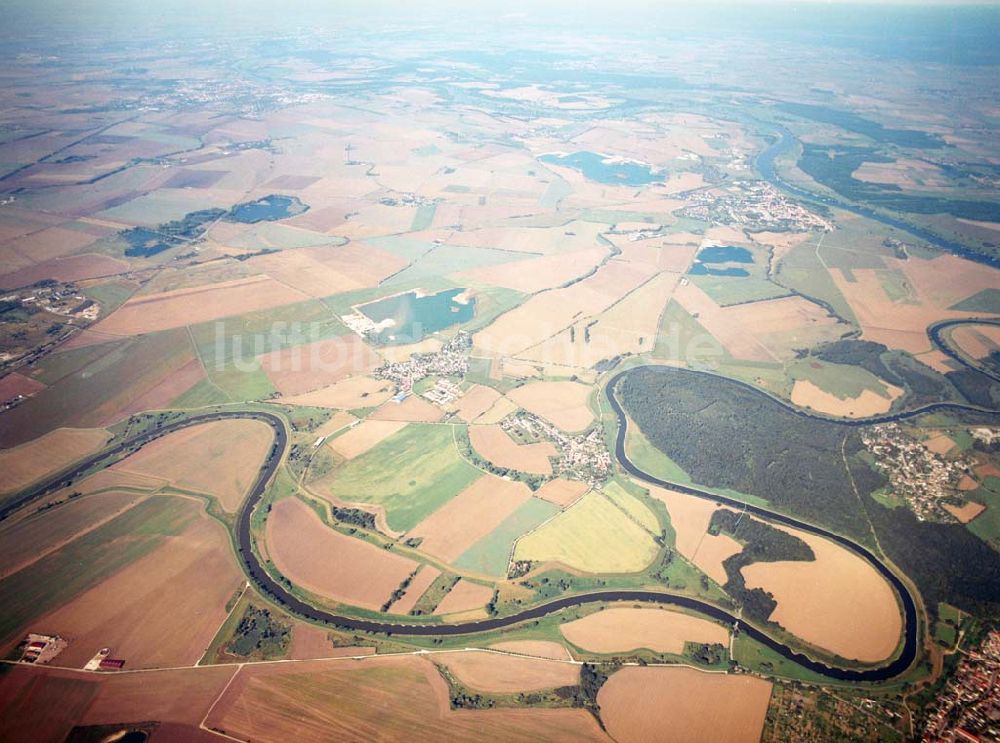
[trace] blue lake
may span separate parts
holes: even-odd
[[[590,179],[604,184],[617,185],[637,186],[664,181],[663,174],[655,174],[647,165],[633,162],[605,162],[606,157],[596,153],[583,151],[567,155],[545,154],[538,159],[545,163],[574,168]]]
[[[269,195],[255,201],[238,204],[231,209],[228,216],[229,221],[249,224],[253,224],[264,221],[276,221],[305,212],[309,208],[295,196]]]
[[[754,263],[753,255],[747,248],[732,246],[709,246],[701,250],[697,255],[695,260],[705,263],[725,263],[729,262],[746,263]]]
[[[419,297],[415,291],[401,294],[364,305],[357,309],[377,324],[390,319],[395,323],[374,336],[376,341],[384,344],[397,344],[417,342],[430,334],[456,324],[467,322],[474,317],[475,299],[471,298],[464,303],[455,300],[465,289],[457,288]]]

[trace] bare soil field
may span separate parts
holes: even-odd
[[[18,288],[31,285],[44,279],[53,279],[63,282],[71,282],[120,274],[128,270],[129,263],[104,255],[84,254],[74,256],[51,259],[37,264],[25,267],[13,272],[0,275],[0,289]]]
[[[111,437],[105,429],[89,429],[59,428],[37,439],[13,448],[0,450],[0,493],[12,493],[101,449]]]
[[[550,255],[464,271],[456,275],[458,281],[505,287],[529,294],[560,286],[577,277],[585,274],[607,256],[607,249],[597,247],[589,249],[554,255]]]
[[[391,401],[384,404],[370,416],[371,420],[419,422],[431,423],[439,421],[444,414],[443,410],[424,398],[412,394],[402,401],[398,403]]]
[[[437,615],[444,615],[481,609],[493,597],[493,590],[486,586],[474,583],[465,579],[461,579],[442,600],[433,613]]]
[[[518,406],[506,397],[502,397],[497,400],[495,404],[475,420],[475,423],[481,425],[493,425],[497,424],[510,414],[518,409]]]
[[[557,455],[556,447],[549,442],[543,442],[522,445],[517,443],[497,425],[486,426],[482,425],[475,425],[468,428],[472,446],[482,456],[496,465],[529,473],[547,475],[553,473],[549,457]]]
[[[394,603],[389,609],[390,613],[406,615],[412,610],[421,596],[441,573],[438,569],[430,565],[425,565],[412,580],[401,598]]]
[[[965,353],[974,359],[984,359],[1000,347],[1000,327],[988,325],[980,326],[961,326],[953,328],[951,332],[951,340]]]
[[[279,571],[294,583],[314,593],[348,604],[377,611],[402,581],[416,569],[418,563],[378,548],[364,541],[347,536],[327,527],[309,507],[296,498],[286,498],[274,504],[267,522],[267,543],[269,552]]]
[[[331,449],[347,459],[352,459],[369,450],[382,441],[406,426],[405,422],[377,420],[364,420],[342,435],[330,440],[327,444]]]
[[[303,622],[296,622],[293,626],[291,644],[288,651],[287,659],[294,660],[305,660],[372,655],[376,652],[374,647],[352,647],[334,646],[329,637],[329,631],[325,628]]]
[[[563,507],[568,506],[577,500],[589,490],[589,486],[586,482],[569,480],[557,478],[547,482],[534,494],[537,497]]]
[[[435,660],[445,666],[465,685],[475,690],[502,693],[526,692],[579,684],[579,669],[576,665],[544,659],[525,658],[484,651],[461,651],[436,656]]]
[[[726,628],[707,620],[678,612],[656,608],[636,608],[620,606],[613,606],[560,626],[560,630],[565,638],[582,649],[598,653],[624,652],[643,648],[662,653],[682,654],[685,642],[729,644],[729,633]]]
[[[204,653],[226,615],[225,604],[242,581],[224,527],[201,512],[199,517],[178,536],[170,537],[152,552],[75,598],[69,603],[33,623],[69,639],[70,645],[59,657],[59,664],[81,667],[102,647],[111,647],[115,657],[126,658],[128,669],[194,664]],[[200,508],[191,501],[190,508]]]
[[[269,353],[260,357],[261,365],[273,384],[283,396],[297,396],[316,389],[329,386],[347,377],[368,372],[381,364],[381,357],[357,335],[351,333],[346,335]]]
[[[380,405],[392,396],[392,387],[390,383],[367,376],[353,376],[341,380],[329,386],[320,388],[300,395],[279,398],[282,403],[294,405],[322,407],[341,409],[353,409]]]
[[[419,549],[446,562],[452,562],[479,540],[491,532],[521,505],[531,497],[531,492],[526,485],[486,474],[435,511],[409,532],[408,536],[422,539]]]
[[[11,372],[0,379],[0,405],[21,396],[27,397],[45,388],[45,385],[38,381],[22,375],[16,372]]]
[[[850,177],[864,182],[895,185],[904,189],[917,190],[946,189],[950,187],[950,181],[936,165],[914,159],[906,158],[887,163],[865,162],[852,173]]]
[[[595,274],[568,287],[535,294],[522,305],[506,313],[474,336],[474,347],[485,354],[500,356],[513,356],[536,345],[566,328],[582,315],[597,315],[651,277],[655,271],[652,267],[613,261],[598,269]]]
[[[969,502],[959,506],[955,506],[951,504],[944,504],[943,507],[957,519],[961,523],[966,524],[970,522],[986,510],[986,506],[980,503],[974,502]]]
[[[679,552],[707,575],[721,585],[726,582],[727,577],[722,565],[725,559],[742,551],[742,545],[731,537],[725,534],[711,535],[707,531],[712,515],[717,508],[716,504],[703,499],[662,488],[649,487],[650,494],[661,501],[666,505],[676,536],[675,546]]]
[[[142,334],[209,321],[243,313],[304,301],[308,296],[265,276],[254,276],[247,278],[201,287],[181,289],[131,299],[105,319],[93,326],[95,331],[113,335],[125,336]]]
[[[322,436],[328,436],[345,428],[359,419],[350,413],[342,410],[338,410],[329,419],[318,427],[314,432],[317,437]]]
[[[126,459],[113,465],[112,469],[166,480],[179,488],[210,494],[216,497],[224,510],[234,513],[245,496],[268,452],[273,439],[270,427],[259,421],[235,419],[211,422],[180,430],[153,441]]]
[[[886,384],[892,396],[888,398],[869,390],[863,390],[859,396],[844,399],[822,389],[809,380],[797,379],[794,384],[790,398],[795,405],[830,415],[851,418],[864,418],[887,412],[890,408],[893,401],[903,393],[903,389]]]
[[[741,323],[734,324],[731,318],[700,288],[691,281],[676,290],[674,297],[682,308],[697,319],[711,337],[703,341],[708,344],[712,338],[716,339],[729,354],[738,359],[754,361],[772,361],[776,360],[768,349],[763,346],[748,330],[747,326]]]
[[[143,499],[143,495],[131,493],[108,492],[75,499],[58,507],[34,514],[16,522],[4,521],[0,530],[0,579],[14,573],[82,535],[109,521]]]
[[[573,660],[572,656],[566,647],[559,643],[545,640],[513,640],[492,644],[489,648],[520,655],[524,655],[555,660]]]
[[[206,378],[203,366],[197,358],[193,358],[187,363],[171,373],[149,390],[133,399],[123,408],[122,412],[129,414],[152,410],[158,410],[167,408],[171,402],[198,383]]]
[[[587,404],[592,388],[580,383],[571,381],[539,381],[526,384],[507,393],[507,397],[523,408],[547,420],[566,432],[577,432],[586,429],[594,420],[593,414]]]
[[[480,385],[474,385],[455,402],[454,407],[457,417],[466,422],[471,422],[490,409],[501,397],[500,393],[491,388]]]
[[[234,667],[222,666],[193,669],[153,671],[136,674],[95,674],[41,667],[17,666],[0,678],[0,739],[14,743],[65,739],[73,726],[113,724],[125,721],[156,720],[161,722],[156,735],[162,739],[199,743],[217,740],[217,736],[198,729],[199,723],[236,671]]]
[[[716,743],[755,743],[760,739],[770,699],[771,683],[752,676],[701,672],[690,668],[626,668],[616,673],[607,681],[598,694],[601,715],[609,734],[620,743],[656,741],[712,741]]]
[[[760,587],[772,593],[778,604],[770,618],[798,637],[818,647],[846,658],[868,662],[880,661],[890,656],[897,646],[902,630],[902,620],[894,593],[886,581],[865,561],[826,539],[787,527],[778,527],[803,540],[813,549],[816,559],[810,562],[792,561],[752,564],[742,569],[748,588]]]
[[[942,433],[938,433],[923,442],[924,446],[929,450],[937,454],[944,456],[956,446],[955,441],[947,435]]]
[[[470,741],[607,740],[592,716],[583,710],[542,709],[450,710],[447,684],[428,659],[416,657],[378,657],[362,660],[320,661],[244,668],[209,716],[207,725],[237,737],[262,741],[294,741],[324,743],[330,740],[386,740],[439,741],[443,737]]]

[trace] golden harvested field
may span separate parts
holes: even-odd
[[[747,326],[741,322],[733,323],[731,318],[702,289],[691,281],[677,288],[674,297],[680,306],[691,315],[695,317],[708,334],[718,341],[727,352],[736,358],[753,361],[776,361],[771,353],[749,331]]]
[[[514,559],[542,562],[553,561],[574,569],[590,573],[626,573],[639,571],[651,563],[659,549],[648,532],[636,523],[599,492],[594,491],[586,495],[569,508],[518,540],[514,552]]]
[[[258,741],[293,741],[324,743],[330,740],[387,740],[438,741],[444,738],[467,741],[607,740],[592,716],[583,710],[538,709],[450,710],[447,684],[428,659],[416,657],[378,657],[362,660],[341,660],[245,667],[208,717],[206,724],[236,737]]]
[[[320,388],[303,394],[281,398],[281,402],[286,404],[344,409],[353,409],[380,405],[392,396],[392,387],[390,383],[367,376],[356,376],[346,378],[329,386]]]
[[[178,536],[168,538],[161,546],[32,624],[41,626],[70,640],[70,645],[59,657],[59,665],[82,667],[101,647],[111,647],[115,657],[125,658],[130,669],[193,664],[203,655],[226,615],[225,605],[242,581],[242,576],[236,565],[225,528],[205,514],[195,502],[189,501],[183,507],[199,510],[199,516]]]
[[[351,459],[369,450],[382,441],[406,426],[405,422],[378,420],[364,420],[341,435],[328,441],[327,445],[336,452],[347,459]]]
[[[75,499],[55,508],[34,514],[15,522],[5,520],[0,529],[0,579],[33,563],[76,538],[106,523],[146,497],[139,494],[118,492],[108,492]]]
[[[329,436],[348,427],[359,419],[350,413],[342,410],[336,412],[325,422],[318,427],[314,432],[317,437],[322,436]]]
[[[367,373],[381,364],[381,357],[357,335],[351,334],[272,352],[260,357],[261,366],[282,396],[298,396],[310,391],[329,386],[347,377]]]
[[[444,411],[424,398],[411,394],[401,402],[390,401],[384,404],[370,416],[370,420],[400,421],[434,423],[442,418]]]
[[[582,649],[598,653],[612,653],[646,649],[661,653],[682,654],[685,642],[729,644],[729,633],[727,629],[708,620],[669,610],[656,608],[636,608],[621,606],[612,606],[577,620],[561,625],[560,630],[565,638]]]
[[[402,597],[390,607],[389,612],[403,615],[407,615],[414,607],[421,596],[441,574],[440,570],[430,565],[424,565],[410,583]]]
[[[841,398],[820,388],[811,381],[799,379],[794,383],[790,399],[795,405],[830,415],[851,418],[866,418],[888,411],[893,401],[903,393],[903,389],[887,384],[891,397],[886,397],[866,389],[858,397]]]
[[[436,656],[435,660],[448,668],[462,684],[479,691],[503,693],[511,693],[555,688],[578,684],[580,675],[579,667],[570,663],[541,659],[517,657],[488,651],[461,651]]]
[[[902,629],[902,620],[894,593],[883,577],[861,558],[828,540],[793,528],[777,526],[803,540],[813,549],[816,559],[810,562],[792,561],[752,564],[741,569],[748,588],[760,587],[774,595],[778,605],[770,617],[796,636],[820,648],[849,659],[870,662],[884,660],[895,651]]]
[[[549,458],[557,454],[555,446],[549,442],[542,442],[531,444],[518,444],[498,425],[476,425],[468,427],[472,446],[481,456],[498,466],[535,474],[549,475],[553,472]]]
[[[480,385],[474,385],[453,404],[457,417],[466,422],[471,422],[489,410],[501,397],[500,393],[491,388]]]
[[[965,524],[970,522],[986,510],[986,506],[980,503],[974,502],[969,502],[959,506],[955,506],[951,504],[943,504],[943,507],[950,513],[960,522]]]
[[[279,571],[294,583],[310,591],[337,601],[377,611],[402,581],[416,569],[418,563],[378,548],[366,542],[342,534],[326,526],[310,508],[297,498],[286,498],[275,503],[267,520],[267,543],[269,552]]]
[[[605,683],[597,696],[602,718],[610,735],[619,743],[658,741],[733,743],[755,743],[760,739],[770,699],[771,683],[752,676],[701,672],[690,668],[633,668],[620,669]]]
[[[675,534],[675,544],[677,551],[720,585],[726,583],[727,577],[722,565],[725,559],[742,551],[742,545],[726,534],[710,535],[707,531],[713,512],[719,507],[715,503],[701,498],[658,487],[649,487],[650,495],[660,500],[666,505]]]
[[[1000,327],[987,325],[979,326],[963,326],[955,327],[951,332],[951,341],[965,353],[974,359],[984,359],[1000,347]]]
[[[522,305],[506,313],[474,336],[474,347],[486,355],[514,356],[565,329],[581,316],[597,315],[647,280],[656,271],[652,267],[615,261],[611,261],[591,276],[567,287],[535,294]]]
[[[49,474],[54,473],[87,456],[100,450],[111,437],[105,429],[85,429],[61,428],[50,432],[39,438],[13,448],[0,450],[0,493],[16,492]]]
[[[259,421],[234,419],[211,422],[183,429],[153,441],[126,459],[113,465],[113,469],[163,479],[179,488],[206,493],[215,496],[224,510],[234,512],[245,497],[268,453],[273,439],[273,433],[269,426]]]
[[[505,397],[500,397],[493,406],[475,420],[475,423],[482,425],[493,425],[499,423],[510,414],[514,412],[518,409],[517,405]]]
[[[172,372],[146,392],[134,398],[124,406],[119,414],[126,413],[131,414],[145,411],[166,409],[175,399],[201,381],[206,379],[205,371],[200,361],[195,357],[188,362]]]
[[[557,660],[572,660],[572,656],[566,647],[556,642],[544,640],[514,640],[492,644],[489,648],[515,654]]]
[[[594,421],[594,416],[587,404],[592,388],[581,383],[570,381],[540,381],[530,382],[507,393],[507,397],[523,408],[547,420],[566,432],[577,432],[585,429]]]
[[[586,482],[569,480],[557,478],[546,482],[534,495],[542,499],[563,507],[569,506],[589,490],[589,486]]]
[[[950,181],[936,165],[918,160],[906,158],[887,163],[864,162],[851,174],[852,178],[865,182],[895,185],[904,189],[921,190],[950,188]]]
[[[659,273],[598,317],[595,325],[590,319],[577,320],[572,331],[566,330],[523,353],[522,357],[543,363],[561,364],[572,367],[590,368],[599,361],[630,353],[638,354],[652,350],[656,340],[661,315],[681,276],[673,273]]]
[[[265,276],[253,276],[201,287],[180,289],[131,299],[94,327],[94,331],[120,336],[139,335],[172,328],[195,324],[253,311],[304,301],[308,296]]]
[[[374,247],[351,243],[342,247],[324,246],[281,251],[258,258],[259,265],[270,277],[297,290],[314,297],[324,297],[344,292],[378,285],[379,281],[404,268],[407,264],[406,260]]]
[[[583,275],[596,266],[607,256],[608,252],[605,248],[596,247],[580,251],[539,257],[464,271],[456,275],[456,279],[463,282],[505,287],[529,294],[557,287],[579,276]]]
[[[453,614],[459,612],[466,612],[482,608],[493,597],[493,589],[467,580],[461,579],[442,600],[433,613],[437,615]]]
[[[74,725],[100,725],[142,720],[159,720],[157,736],[164,740],[208,742],[218,737],[198,729],[199,723],[237,670],[230,666],[144,672],[140,674],[102,674],[84,673],[37,666],[18,665],[0,678],[0,739],[14,743],[35,743],[40,740],[64,740]]]
[[[531,497],[531,492],[525,484],[485,474],[430,515],[409,532],[408,536],[422,539],[419,549],[446,562],[452,562],[474,544],[494,530],[505,519]]]

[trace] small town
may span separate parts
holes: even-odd
[[[946,459],[927,448],[924,444],[907,435],[898,424],[890,423],[871,427],[861,434],[862,440],[869,452],[875,457],[876,465],[889,479],[892,493],[903,499],[919,520],[949,523],[954,523],[957,519],[945,509],[946,498],[955,496],[959,482],[970,472],[972,465],[963,458],[955,459]]]
[[[506,417],[501,423],[501,427],[509,433],[520,433],[532,439],[548,440],[554,443],[559,453],[558,458],[554,465],[554,472],[556,476],[588,482],[592,486],[598,486],[607,480],[611,467],[611,456],[606,447],[601,429],[596,428],[588,433],[576,436],[566,434],[537,416],[523,410]]]
[[[393,382],[401,394],[409,393],[417,381],[429,376],[464,376],[468,370],[468,351],[471,346],[471,335],[460,331],[437,352],[412,354],[408,361],[389,363],[375,370],[373,376]]]
[[[829,221],[784,196],[777,188],[766,181],[735,181],[720,195],[718,190],[695,192],[690,195],[690,204],[678,213],[684,216],[705,221],[740,226],[752,232],[767,231],[816,231],[829,232],[834,228]]]
[[[977,649],[967,651],[934,703],[926,723],[921,739],[927,743],[936,742],[944,743],[961,742],[975,743],[1000,740],[1000,631],[993,630],[988,634]]]

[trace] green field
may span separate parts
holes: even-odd
[[[514,544],[519,537],[558,513],[559,508],[555,505],[537,498],[532,498],[524,503],[489,534],[471,547],[454,561],[455,566],[462,569],[500,577],[506,575],[510,555]]]
[[[359,457],[349,461],[333,474],[331,491],[346,501],[380,504],[385,508],[390,529],[408,531],[483,474],[460,457],[454,442],[452,428],[446,425],[410,424]]]
[[[675,301],[671,300],[667,305],[662,315],[653,354],[654,358],[666,361],[687,361],[690,353],[692,359],[702,359],[708,362],[717,363],[730,357],[725,350],[704,328],[701,324]]]
[[[984,312],[994,314],[1000,314],[1000,290],[989,288],[981,291],[976,294],[961,301],[949,308],[951,309],[967,312]]]
[[[648,566],[657,554],[658,546],[647,531],[599,492],[591,492],[555,518],[519,540],[514,553],[515,559],[539,562],[557,561],[569,567],[591,573],[622,573],[637,572]],[[651,516],[643,505],[637,504]]]
[[[790,291],[761,276],[738,277],[726,276],[695,275],[689,277],[690,281],[700,288],[721,306],[727,306],[788,296]]]
[[[1000,548],[1000,478],[994,477],[986,477],[980,488],[972,493],[972,500],[985,504],[987,509],[967,524],[967,528],[973,533],[996,548]]]
[[[891,302],[909,304],[919,304],[919,299],[913,287],[901,270],[878,270],[877,274],[881,287]]]
[[[417,259],[412,265],[389,278],[383,283],[388,287],[422,280],[432,277],[439,277],[469,269],[506,263],[523,257],[514,253],[486,248],[476,248],[447,245],[438,245]]]
[[[151,498],[138,504],[113,520],[73,541],[22,570],[0,581],[0,604],[4,607],[0,619],[0,641],[8,641],[31,620],[57,608],[149,552],[162,543],[165,537],[177,535],[196,518],[200,506],[192,501],[163,496]]]
[[[602,492],[607,498],[646,530],[653,534],[659,534],[661,530],[661,525],[655,514],[636,497],[625,490],[619,483],[613,481],[602,487]]]
[[[856,319],[851,308],[817,255],[814,241],[810,240],[796,246],[783,257],[777,265],[774,279],[780,284],[809,297],[824,301],[831,305],[841,317],[856,325]]]
[[[789,375],[792,380],[802,380],[811,382],[823,390],[832,394],[841,399],[856,398],[866,390],[888,397],[888,390],[881,380],[873,374],[860,366],[839,364],[818,361],[814,359],[804,359],[789,364]]]

